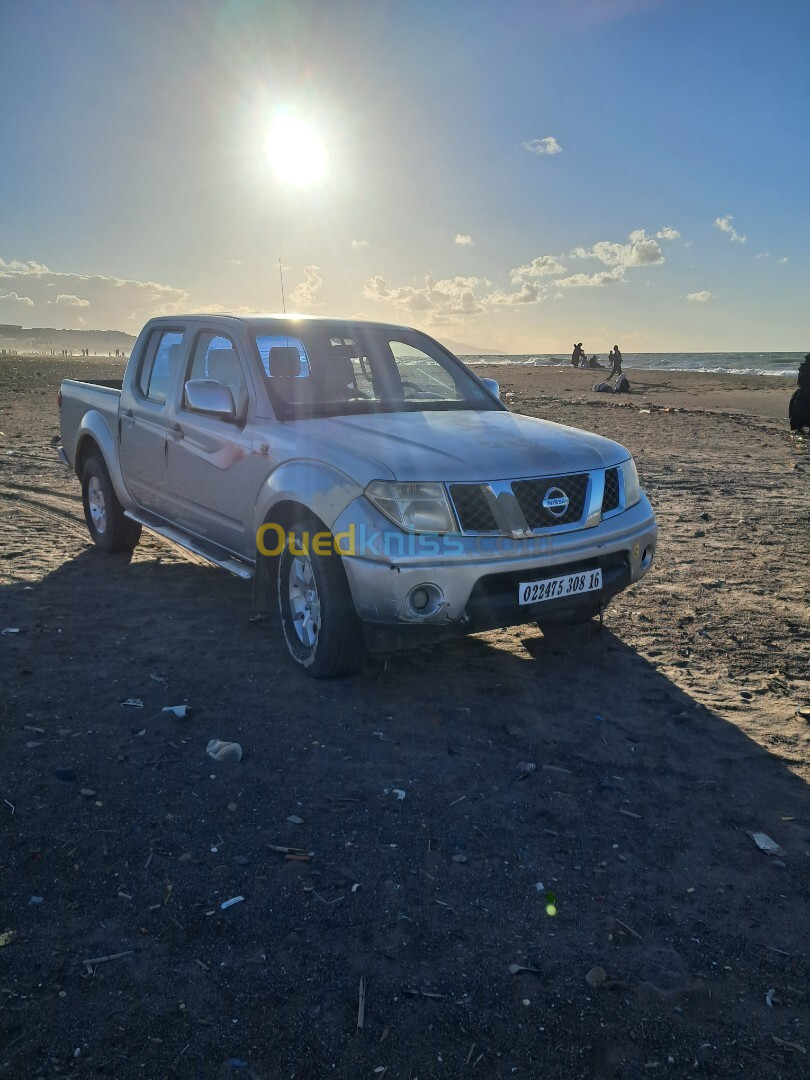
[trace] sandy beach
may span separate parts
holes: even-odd
[[[795,387],[796,379],[774,376],[715,374],[697,372],[636,370],[625,366],[624,371],[630,382],[630,394],[613,397],[593,393],[593,385],[608,378],[609,370],[575,369],[570,365],[540,368],[503,365],[476,365],[475,370],[479,375],[496,379],[504,391],[518,395],[521,399],[532,400],[540,393],[571,401],[595,401],[604,399],[640,407],[652,405],[662,408],[684,408],[695,411],[732,412],[786,421],[788,400]]]
[[[647,578],[611,604],[602,631],[551,643],[532,624],[373,661],[355,678],[315,684],[292,669],[267,622],[251,621],[250,586],[147,534],[129,560],[92,549],[82,517],[78,482],[59,465],[55,394],[61,377],[115,377],[120,361],[0,360],[0,693],[3,913],[0,1075],[147,1077],[251,1076],[422,1077],[806,1076],[809,1046],[810,724],[797,711],[808,706],[810,443],[790,436],[786,414],[792,379],[630,371],[631,394],[610,396],[590,391],[601,372],[538,368],[475,368],[498,381],[512,409],[615,437],[632,451],[661,527],[656,563]],[[240,741],[244,760],[224,768],[204,756],[210,738]],[[356,1031],[360,977],[366,980],[364,1029]],[[759,849],[752,833],[764,833],[779,846],[773,855]],[[186,720],[160,712],[181,702],[192,708]]]

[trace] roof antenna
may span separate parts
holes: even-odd
[[[283,277],[282,266],[282,262],[280,257],[278,261],[279,267],[279,271],[281,288],[282,304],[283,310],[283,314],[286,314],[286,307],[284,293]]]

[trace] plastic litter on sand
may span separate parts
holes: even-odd
[[[206,748],[207,755],[215,760],[220,762],[233,761],[237,762],[241,761],[243,752],[240,744],[233,742],[229,742],[216,739],[211,739]]]

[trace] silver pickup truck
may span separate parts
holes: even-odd
[[[452,631],[470,632],[535,621],[542,627],[594,618],[614,595],[645,574],[652,562],[657,534],[655,518],[627,449],[598,435],[511,413],[499,399],[497,383],[478,377],[434,339],[412,329],[377,323],[310,317],[192,315],[153,319],[144,327],[133,349],[122,384],[64,381],[59,392],[62,461],[80,477],[87,526],[95,543],[105,551],[132,551],[144,526],[244,578],[252,578],[255,609],[275,616],[293,661],[315,678],[355,671],[366,652],[428,642]]]

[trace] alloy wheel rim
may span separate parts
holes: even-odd
[[[98,534],[104,534],[106,527],[106,505],[103,492],[97,477],[92,476],[89,481],[87,494],[89,510],[93,526]]]
[[[317,644],[321,623],[320,600],[311,563],[307,555],[302,554],[293,556],[290,566],[289,577],[289,598],[293,624],[298,640],[309,649]]]

